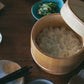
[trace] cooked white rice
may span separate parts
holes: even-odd
[[[36,41],[38,45],[43,51],[49,55],[59,57],[65,57],[74,55],[76,53],[81,49],[82,45],[79,39],[73,32],[69,30],[64,27],[57,27],[59,28],[55,27],[48,27],[50,28],[45,28],[44,30],[40,32],[36,40]]]

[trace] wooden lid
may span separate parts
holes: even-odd
[[[68,2],[69,6],[71,9],[75,14],[78,18],[84,22],[84,0],[69,0]]]
[[[80,35],[83,39],[84,42],[84,0],[67,0],[65,4],[63,6],[61,10],[61,15],[65,22],[70,26],[73,31]]]

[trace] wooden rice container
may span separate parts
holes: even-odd
[[[59,75],[66,74],[70,72],[80,65],[81,62],[83,61],[84,57],[83,55],[80,55],[83,53],[84,49],[84,32],[83,34],[84,30],[84,26],[83,24],[81,28],[81,25],[77,26],[72,27],[74,26],[73,25],[71,26],[70,27],[71,23],[70,23],[69,27],[65,22],[67,21],[63,21],[66,19],[63,18],[64,14],[62,13],[62,18],[60,14],[53,14],[47,15],[43,17],[35,23],[32,29],[31,34],[31,53],[33,58],[37,65],[43,69],[45,71],[52,74]],[[53,57],[48,55],[40,49],[36,42],[36,39],[38,35],[40,32],[41,31],[45,28],[50,27],[50,26],[54,26],[58,27],[60,26],[64,26],[69,29],[69,30],[74,32],[77,37],[78,37],[82,44],[82,47],[79,52],[75,54],[72,56],[63,58]],[[62,12],[65,11],[65,10],[60,11]],[[65,3],[68,4],[68,1]],[[65,4],[63,7],[63,10],[65,7],[64,8]],[[74,24],[73,21],[72,24]],[[74,28],[77,27],[79,28]],[[75,24],[76,26],[76,23]]]

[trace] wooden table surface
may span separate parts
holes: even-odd
[[[22,66],[22,67],[26,65],[29,66],[33,66],[33,69],[31,69],[32,73],[31,75],[25,77],[25,84],[27,84],[31,81],[39,78],[47,79],[51,81],[55,84],[67,84],[69,80],[74,74],[80,70],[80,68],[83,68],[84,62],[82,62],[80,66],[70,73],[65,75],[60,76],[54,75],[49,74],[40,69],[34,61],[33,62],[32,56],[30,50],[30,36],[32,27],[36,21],[33,17],[31,13],[31,8],[34,3],[40,0],[0,0],[1,1],[5,4],[5,8],[1,11],[0,12],[0,32],[2,33],[3,39],[2,43],[0,45],[0,60],[9,60],[17,62],[18,64]]]

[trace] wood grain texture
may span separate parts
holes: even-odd
[[[36,39],[38,35],[44,28],[53,27],[53,26],[56,27],[64,27],[71,31],[71,28],[65,23],[60,14],[50,14],[52,15],[48,15],[44,17],[37,21],[33,27],[31,35],[31,49],[32,55],[35,61],[41,68],[50,73],[57,75],[62,75],[70,72],[74,69],[83,61],[84,57],[84,56],[80,54],[84,51],[84,48],[82,40],[80,38],[82,37],[78,36],[75,32],[74,34],[81,40],[82,47],[79,52],[73,55],[74,56],[60,57],[56,57],[56,56],[54,57],[48,54],[47,54],[41,50],[41,48],[37,45],[36,40]],[[61,55],[63,54],[62,52]]]
[[[68,5],[69,3],[69,6],[71,9],[80,20],[82,20],[83,23],[84,21],[84,2],[81,0],[76,0],[72,1],[74,0],[69,0]]]
[[[38,67],[33,60],[33,59],[31,55],[30,48],[30,36],[31,30],[33,25],[36,21],[31,14],[31,9],[32,5],[38,1],[40,0],[0,0],[5,4],[5,8],[1,11],[0,12],[0,32],[1,32],[3,36],[3,40],[1,44],[0,45],[0,60],[4,59],[11,60],[16,62],[22,66],[28,65],[29,66],[33,65],[33,69],[31,69],[32,73],[30,76],[26,76],[25,79],[25,84],[28,84],[29,82],[38,78],[44,78],[49,80],[53,82],[55,83],[53,84],[67,84],[67,83],[71,76],[77,72],[78,72],[81,67],[84,68],[84,62],[75,70],[69,74],[61,76],[52,75],[45,72]]]

